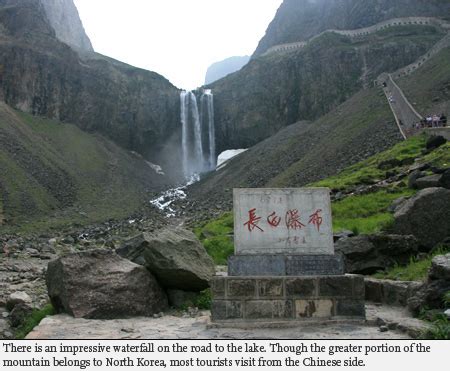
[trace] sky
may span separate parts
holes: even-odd
[[[157,72],[168,79],[179,88],[192,89],[203,85],[207,68],[213,63],[232,56],[252,55],[283,0],[74,0],[86,31],[96,51],[134,66]]]

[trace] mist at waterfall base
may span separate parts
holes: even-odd
[[[204,89],[199,99],[200,105],[194,92],[183,90],[180,94],[180,118],[182,135],[181,139],[182,155],[182,167],[185,184],[167,190],[157,198],[149,202],[162,211],[166,211],[166,217],[171,217],[175,216],[176,212],[171,206],[176,200],[185,199],[187,196],[185,190],[188,186],[200,180],[201,174],[215,170],[217,165],[215,138],[213,93],[210,90]]]

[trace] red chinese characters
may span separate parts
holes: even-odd
[[[281,221],[281,217],[277,216],[275,211],[274,211],[267,217],[267,221],[270,226],[274,227],[278,227]]]
[[[258,224],[261,219],[261,217],[256,216],[256,208],[252,208],[254,209],[249,210],[249,219],[245,224],[244,222],[244,226],[247,226],[248,230],[251,232],[256,228],[260,230],[262,232],[264,232],[264,230],[259,227]]]
[[[291,209],[293,210],[288,210],[285,217],[286,225],[288,229],[292,229],[296,230],[306,226],[300,221],[300,215],[298,209]]]
[[[323,221],[323,218],[319,215],[322,211],[322,209],[317,209],[311,216],[310,214],[310,219],[308,224],[312,224],[315,226],[320,233],[320,227]]]

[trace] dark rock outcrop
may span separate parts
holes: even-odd
[[[427,250],[429,250],[449,236],[450,236],[450,190],[442,188],[427,188],[420,191],[414,196],[404,203],[400,209],[394,215],[395,220],[393,227],[394,233],[405,235],[413,235],[418,239],[420,244]]]
[[[307,40],[317,34],[328,29],[355,29],[369,26],[391,18],[417,16],[421,17],[428,16],[439,17],[450,12],[450,4],[444,1],[436,0],[401,0],[395,1],[383,0],[284,0],[274,19],[269,26],[264,37],[260,42],[253,56],[258,56],[274,45]]]
[[[427,281],[415,295],[408,300],[408,307],[415,315],[419,314],[422,309],[444,309],[444,295],[450,291],[450,254],[439,256],[433,258]]]
[[[433,175],[422,177],[417,179],[416,181],[416,185],[418,189],[422,189],[435,187],[439,187],[440,185],[440,181],[442,176],[438,174],[433,174]]]
[[[447,140],[442,136],[432,136],[427,140],[426,145],[426,149],[429,150],[433,150],[445,144]]]
[[[166,295],[155,279],[147,269],[122,258],[114,253],[106,250],[93,250],[84,252],[70,254],[59,258],[49,263],[46,275],[46,279],[49,296],[54,307],[59,312],[64,311],[76,317],[108,319],[138,316],[150,316],[166,309],[168,305]]]
[[[196,237],[192,232],[179,228],[166,228],[159,231],[154,234],[144,233],[132,239],[123,247],[117,251],[121,256],[128,258],[137,263],[142,263],[145,259],[145,265],[155,276],[160,284],[166,288],[197,292],[209,287],[209,281],[213,276],[215,272],[215,267],[212,260]]]
[[[179,144],[181,129],[179,122],[179,90],[163,77],[156,73],[139,69],[95,53],[68,46],[63,40],[71,45],[77,41],[66,40],[75,32],[69,32],[71,20],[64,29],[64,3],[53,1],[46,2],[45,8],[40,1],[21,0],[17,1],[0,0],[0,33],[4,41],[0,45],[0,99],[14,108],[36,115],[75,124],[85,131],[98,132],[108,137],[124,148],[138,152],[152,162],[161,165],[168,173],[176,173],[181,169]],[[47,14],[53,12],[60,25],[55,30]],[[74,12],[70,18],[78,18]],[[52,3],[60,4],[54,9]],[[69,3],[73,0],[63,0]]]
[[[335,252],[343,254],[345,265],[345,271],[348,273],[371,274],[376,272],[398,264],[403,265],[408,263],[411,257],[416,255],[418,251],[418,243],[416,238],[412,236],[388,235],[361,235],[356,237],[340,239],[335,246]]]

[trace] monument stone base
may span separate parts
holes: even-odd
[[[323,276],[291,276],[281,277],[277,276],[219,277],[214,277],[211,283],[212,297],[212,323],[230,323],[271,322],[325,320],[354,319],[365,319],[364,288],[364,276],[356,275]]]

